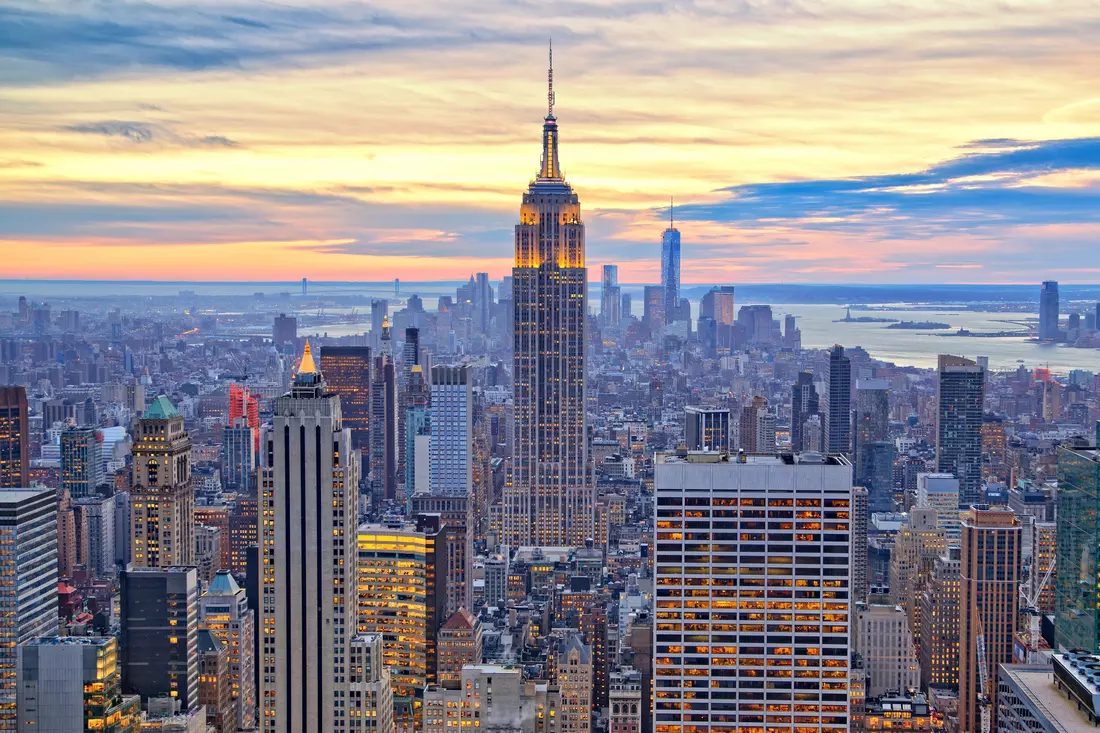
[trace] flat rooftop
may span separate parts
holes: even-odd
[[[1096,726],[1091,722],[1085,711],[1079,709],[1077,703],[1055,685],[1053,669],[1048,667],[1036,668],[1012,665],[1001,665],[1000,674],[1009,677],[1018,688],[1047,720],[1051,730],[1067,733],[1096,733]]]
[[[50,636],[48,637],[36,637],[25,643],[27,646],[99,646],[104,645],[113,640],[113,637],[75,636]]]
[[[701,464],[731,464],[777,466],[784,465],[850,465],[848,459],[840,454],[826,454],[814,452],[790,453],[737,453],[713,451],[679,451],[657,454],[657,463],[673,464],[678,463]]]

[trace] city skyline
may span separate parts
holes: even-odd
[[[603,6],[588,2],[532,15],[506,5],[449,7],[442,16],[428,8],[329,4],[299,9],[239,1],[227,9],[162,2],[104,9],[21,0],[5,7],[0,17],[21,27],[22,41],[0,52],[11,61],[0,83],[14,113],[0,127],[5,154],[0,163],[0,241],[19,277],[190,278],[241,272],[217,263],[248,262],[254,279],[373,279],[372,273],[440,279],[481,270],[499,279],[509,267],[512,190],[532,173],[530,124],[539,105],[543,43],[558,38],[560,107],[572,156],[569,177],[587,202],[590,266],[619,263],[622,282],[656,282],[667,196],[675,196],[683,243],[683,282],[1023,282],[1041,275],[1064,282],[1097,279],[1089,245],[1096,235],[1097,107],[1088,67],[1088,4],[1011,9],[990,5],[957,10],[931,3],[890,11],[843,4],[824,7]],[[823,67],[831,83],[816,83]]]

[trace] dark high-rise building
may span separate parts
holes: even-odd
[[[30,486],[29,467],[30,462],[29,441],[28,407],[25,388],[21,386],[0,386],[0,488],[17,488]]]
[[[406,464],[407,456],[406,448],[408,427],[408,411],[415,401],[419,399],[419,395],[412,391],[412,373],[414,368],[420,365],[419,327],[406,327],[405,338],[402,352],[401,379],[397,397],[398,407],[397,443],[398,449],[397,470],[397,482],[403,486],[410,483],[410,470]],[[427,405],[426,401],[419,404]]]
[[[620,319],[626,319],[632,317],[632,298],[631,294],[627,292],[622,292],[620,300]]]
[[[837,453],[850,454],[852,449],[851,440],[851,364],[849,358],[844,355],[844,346],[836,345],[829,352],[829,360],[826,375],[826,390],[824,410],[825,414],[824,427],[824,450],[829,453]]]
[[[964,508],[981,500],[982,441],[984,370],[973,361],[958,356],[940,355],[938,361],[937,456],[937,472],[954,475],[959,481],[959,505]]]
[[[371,384],[370,457],[371,490],[377,496],[390,500],[396,498],[397,458],[397,405],[395,365],[390,357],[383,355],[375,357]]]
[[[273,341],[276,346],[295,343],[297,338],[297,317],[280,313],[274,320],[273,331]]]
[[[656,334],[662,330],[667,322],[667,314],[665,310],[664,293],[662,286],[648,285],[643,288],[643,321],[651,333]]]
[[[95,495],[98,484],[102,481],[102,464],[100,454],[100,444],[95,427],[72,427],[64,429],[60,436],[61,489],[68,490],[74,499]]]
[[[190,711],[199,707],[199,661],[198,646],[200,586],[197,569],[193,567],[131,568],[121,572],[121,650],[123,691],[128,694],[138,694],[145,701],[152,698],[170,697],[180,700],[181,710]]]
[[[514,450],[511,485],[505,486],[503,540],[507,545],[580,546],[594,534],[595,492],[588,466],[585,404],[586,296],[585,239],[579,199],[562,175],[558,152],[558,127],[553,111],[552,83],[548,111],[544,121],[541,169],[523,197],[519,222],[515,228],[515,255],[513,271],[514,324],[513,375],[514,403]]]
[[[708,408],[693,406],[687,406],[685,417],[685,442],[688,450],[703,451],[727,451],[731,448],[730,433],[730,409]]]
[[[771,305],[745,305],[738,312],[736,323],[743,328],[745,342],[750,343],[772,343],[774,331],[774,319]]]
[[[1057,340],[1059,336],[1059,296],[1058,283],[1054,281],[1044,281],[1041,285],[1039,311],[1039,339],[1044,340]]]
[[[893,445],[889,440],[889,404],[888,395],[889,383],[884,380],[856,380],[856,405],[854,415],[854,448],[855,484],[868,488],[871,512],[893,511],[892,488],[893,483],[892,472],[894,453]]]
[[[662,234],[661,279],[661,285],[664,301],[664,311],[667,323],[673,321],[679,310],[680,302],[681,244],[680,232],[674,227],[672,217],[672,209],[670,203],[670,225]]]
[[[818,395],[811,372],[800,372],[795,383],[792,387],[792,403],[791,432],[792,448],[795,452],[810,451],[822,451],[822,445],[808,445],[805,436],[805,422],[811,415],[820,415],[820,404]]]
[[[320,367],[329,390],[339,395],[344,427],[350,428],[353,448],[368,450],[370,445],[371,407],[371,349],[367,347],[341,346],[323,346],[320,350]]]

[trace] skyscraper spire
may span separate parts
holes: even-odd
[[[674,227],[674,199],[670,195],[670,229]]]
[[[307,337],[305,343],[303,353],[298,372],[300,374],[313,374],[318,372],[315,362],[312,356],[311,348]]]
[[[548,83],[548,117],[553,117],[553,108],[555,99],[553,89],[553,65],[552,38],[549,43]]]
[[[563,178],[558,159],[558,139],[556,119],[553,113],[555,98],[553,87],[552,41],[549,50],[548,83],[548,113],[544,120],[543,135],[543,153],[538,179],[558,181]]]

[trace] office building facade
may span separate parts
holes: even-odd
[[[122,695],[117,639],[112,637],[68,636],[50,636],[31,639],[18,647],[18,730],[39,733],[74,733],[78,731],[100,731],[104,733],[136,733],[140,728],[140,697]]]
[[[1055,647],[1066,649],[1085,649],[1091,652],[1100,652],[1100,614],[1096,600],[1100,594],[1100,521],[1097,516],[1097,503],[1100,498],[1100,451],[1095,447],[1073,447],[1065,445],[1058,448],[1058,476],[1056,550],[1056,566],[1052,580],[1055,593]]]
[[[193,711],[199,709],[199,652],[198,648],[200,584],[197,569],[193,567],[131,567],[121,572],[121,633],[120,640],[123,693],[139,695],[144,703],[156,698],[170,698],[179,701],[181,711]]]
[[[980,723],[978,696],[982,693],[977,642],[979,634],[984,636],[985,658],[990,689],[983,691],[991,697],[995,698],[998,665],[1012,663],[1018,607],[1019,570],[1021,560],[1022,524],[1010,508],[976,505],[967,510],[962,519],[960,570],[959,730],[976,731]]]
[[[469,366],[433,366],[431,372],[431,419],[430,466],[429,472],[431,493],[446,496],[470,496],[473,488],[473,405],[472,376]]]
[[[370,347],[338,346],[323,346],[320,350],[320,371],[324,376],[328,390],[340,396],[341,412],[344,427],[350,429],[353,448],[366,450],[370,447],[372,363],[372,353]]]
[[[846,733],[849,725],[849,664],[852,464],[843,456],[818,454],[746,456],[743,462],[724,460],[715,454],[657,455],[655,470],[656,518],[654,695],[656,733],[686,733],[690,731],[731,731],[767,727],[773,731],[819,731]],[[709,585],[699,584],[699,577],[710,577]]]
[[[729,451],[731,447],[730,436],[730,409],[708,408],[693,406],[687,406],[685,410],[685,441],[688,451]]]
[[[379,635],[383,643],[383,662],[391,671],[394,697],[394,718],[398,733],[409,733],[417,727],[422,716],[424,686],[435,682],[438,668],[437,639],[446,609],[446,574],[440,571],[445,562],[445,544],[438,515],[424,514],[418,516],[416,524],[392,526],[366,523],[358,528],[358,584],[357,588],[358,634]]]
[[[24,489],[5,487],[0,489],[0,545],[6,549],[0,553],[0,585],[4,590],[0,595],[0,731],[16,731],[17,685],[17,647],[35,637],[56,635],[58,629],[57,510],[55,490],[46,488]]]

